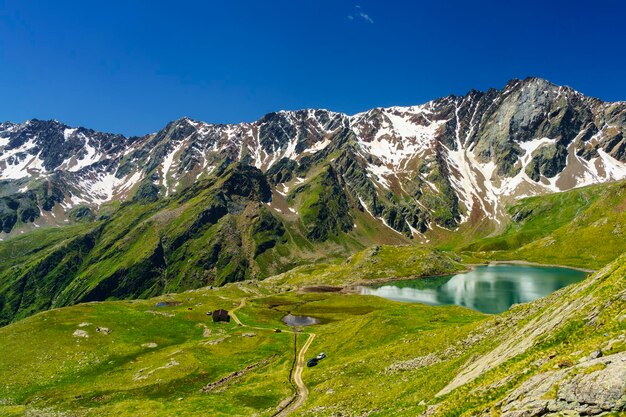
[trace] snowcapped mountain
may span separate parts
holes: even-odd
[[[402,235],[424,239],[430,228],[454,229],[463,223],[489,221],[496,227],[505,214],[506,204],[519,197],[566,190],[590,184],[626,178],[626,102],[608,103],[585,96],[568,87],[560,87],[541,79],[511,80],[502,90],[472,91],[464,96],[450,96],[412,107],[377,108],[351,116],[324,110],[282,111],[268,114],[256,122],[230,125],[210,124],[185,118],[174,121],[157,133],[131,138],[80,128],[71,128],[56,121],[31,120],[22,124],[0,123],[0,226],[4,235],[47,224],[63,224],[83,214],[96,211],[109,202],[140,198],[157,199],[171,196],[210,176],[219,176],[229,164],[236,162],[258,168],[266,177],[273,191],[267,204],[277,215],[294,221],[303,211],[295,196],[306,191],[306,185],[322,175],[325,186],[339,194],[338,206],[366,213]],[[347,232],[354,226],[349,214],[333,216],[342,231]],[[318,229],[310,237],[318,236]]]

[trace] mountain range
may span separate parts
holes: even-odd
[[[129,138],[43,120],[0,124],[0,412],[1,416],[169,416],[173,415],[336,416],[490,416],[515,417],[624,415],[626,401],[626,102],[607,103],[537,78],[510,81],[502,90],[472,91],[464,96],[450,96],[412,107],[377,108],[351,116],[324,110],[279,111],[250,124],[214,125],[182,117],[154,134]],[[454,291],[454,306],[399,302],[363,293],[363,286],[377,288],[399,279],[398,291],[425,289],[426,299],[436,298],[432,285],[445,286],[481,264],[488,275],[484,281],[468,280]],[[552,275],[557,265],[585,269],[574,274],[583,280],[537,298],[557,288],[523,271],[539,270]],[[464,291],[498,302],[510,296],[509,310],[495,315],[465,308]],[[213,321],[218,310],[227,310],[230,322]],[[296,327],[290,319],[302,318],[315,325]],[[535,300],[520,297],[518,286]],[[313,367],[307,367],[308,358],[319,358]]]
[[[502,231],[512,215],[507,207],[519,198],[568,190],[583,186],[626,178],[626,102],[608,103],[538,78],[510,81],[502,90],[470,91],[466,96],[449,96],[411,107],[377,108],[351,116],[326,110],[281,111],[268,114],[256,122],[228,125],[206,123],[185,118],[171,122],[158,132],[135,138],[70,127],[56,121],[30,120],[22,124],[0,123],[0,239],[12,239],[0,258],[0,317],[2,324],[44,309],[86,301],[146,296],[252,278],[264,278],[306,262],[347,255],[370,245],[382,243],[441,242],[454,231],[472,238]]]
[[[504,212],[503,203],[519,197],[553,192],[626,177],[626,102],[607,103],[583,95],[568,87],[560,87],[541,79],[511,80],[502,90],[470,91],[466,96],[450,96],[412,107],[377,108],[351,116],[326,110],[283,111],[267,114],[256,122],[231,125],[210,124],[185,118],[171,122],[159,132],[136,138],[97,132],[83,127],[71,128],[57,121],[30,120],[22,124],[0,123],[1,222],[4,234],[19,229],[66,222],[72,210],[81,207],[95,209],[114,201],[127,201],[138,195],[144,198],[167,197],[211,175],[219,175],[227,165],[237,162],[260,169],[270,185],[271,195],[266,199],[273,212],[288,217],[297,215],[289,202],[305,183],[327,168],[330,180],[342,189],[341,198],[352,208],[366,212],[390,228],[409,237],[420,237],[434,227],[456,228],[463,223],[485,217],[498,221]],[[346,233],[352,226],[347,219],[340,227]]]

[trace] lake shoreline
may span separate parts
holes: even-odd
[[[373,295],[394,301],[425,304],[434,306],[445,305],[455,305],[468,308],[486,314],[499,314],[509,309],[512,305],[530,302],[548,295],[562,288],[585,280],[588,276],[588,272],[577,269],[538,265],[524,262],[501,262],[473,265],[469,271],[441,277],[432,277],[407,280],[397,280],[377,285],[362,285],[350,289],[362,295]]]
[[[363,280],[334,287],[340,290],[336,292],[340,292],[348,294],[360,294],[360,287],[383,284],[391,282],[422,279],[450,276],[469,272],[475,269],[476,266],[484,266],[477,264],[463,264],[468,268],[460,269],[456,271],[443,274],[433,274],[419,275],[400,277],[388,277]],[[302,291],[307,292],[306,290],[314,287],[304,287],[299,290]]]
[[[576,270],[588,273],[593,273],[598,271],[596,270],[578,267],[569,266],[557,264],[545,264],[522,260],[495,260],[493,261],[489,261],[483,264],[471,264],[478,266],[485,266],[502,264],[519,265],[523,265],[541,267],[555,267]]]
[[[557,264],[545,264],[522,260],[495,260],[482,263],[462,264],[466,267],[456,271],[443,274],[432,274],[397,277],[388,277],[365,280],[335,286],[331,285],[311,285],[298,288],[298,292],[304,293],[327,292],[334,292],[348,294],[360,294],[360,287],[374,286],[392,282],[410,280],[433,278],[448,276],[470,272],[477,267],[493,265],[522,265],[540,267],[552,267],[568,269],[584,272],[589,274],[597,272],[596,270]]]

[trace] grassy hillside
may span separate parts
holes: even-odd
[[[289,333],[258,332],[255,337],[244,337],[245,331],[232,324],[214,325],[204,313],[210,308],[231,308],[244,293],[233,285],[215,292],[207,290],[147,301],[91,303],[51,311],[31,317],[2,329],[2,351],[11,354],[0,361],[0,372],[5,382],[0,390],[0,415],[21,415],[27,411],[35,415],[56,415],[50,410],[79,410],[81,415],[196,415],[202,410],[213,415],[244,415],[273,407],[291,392],[286,376],[291,365],[289,353],[293,348],[293,338]],[[256,372],[243,375],[228,390],[205,393],[200,390],[208,384],[252,364],[259,364]],[[158,300],[182,304],[170,307],[156,307]],[[76,331],[86,332],[86,337],[73,336]]]
[[[482,314],[460,308],[433,309],[425,306],[398,304],[379,298],[345,294],[297,292],[295,281],[278,277],[269,281],[232,284],[213,289],[203,289],[147,300],[89,303],[43,312],[0,329],[0,350],[7,353],[0,362],[0,376],[6,383],[0,385],[0,415],[14,415],[63,412],[67,415],[135,415],[148,412],[152,415],[196,415],[200,412],[211,415],[272,415],[281,402],[290,398],[292,390],[288,377],[294,350],[294,336],[280,320],[287,312],[312,314],[324,323],[313,329],[318,335],[313,348],[334,351],[330,345],[344,339],[346,351],[333,353],[327,365],[356,360],[365,348],[372,354],[377,349],[386,350],[418,331],[431,336],[420,347],[425,350],[433,343],[444,344],[469,331],[476,322],[485,318]],[[415,259],[439,259],[448,272],[459,265],[444,254],[412,247],[398,248],[382,247],[375,254],[367,251],[358,255],[360,261],[347,264],[356,267],[366,261],[371,264],[372,277],[381,275],[392,266],[391,260],[412,253]],[[249,301],[239,313],[240,320],[256,328],[239,327],[234,324],[213,324],[205,313],[209,309],[222,308],[231,309],[244,299]],[[202,388],[231,374],[261,364],[206,394]],[[384,355],[388,360],[403,350],[401,343]],[[365,343],[370,332],[376,332],[378,345]],[[299,275],[306,284],[318,273],[317,269],[306,279],[302,270]],[[422,273],[432,273],[432,267],[425,262]],[[344,276],[342,283],[353,282],[351,276]],[[306,337],[300,334],[297,344],[301,345]],[[365,332],[355,338],[358,328]],[[398,274],[408,272],[400,268]]]
[[[438,307],[394,302],[375,297],[353,294],[300,291],[317,276],[321,283],[350,283],[364,278],[337,272],[338,264],[284,275],[261,282],[237,283],[214,289],[203,289],[146,300],[91,303],[44,312],[0,329],[0,380],[0,415],[102,416],[237,415],[270,416],[293,395],[288,376],[294,352],[294,336],[280,320],[287,313],[315,316],[320,322],[295,337],[301,347],[308,332],[316,333],[308,357],[323,350],[329,356],[315,368],[305,368],[304,379],[311,394],[295,415],[308,416],[364,415],[376,416],[434,415],[471,416],[486,410],[497,416],[513,407],[523,407],[511,393],[535,377],[547,375],[560,378],[541,401],[557,400],[573,376],[613,381],[606,372],[617,372],[609,361],[626,351],[623,335],[626,331],[626,254],[584,282],[568,287],[546,298],[515,307],[502,315],[488,316],[461,307]],[[371,279],[395,266],[391,259],[405,258],[410,249],[382,248],[376,253],[362,252],[340,269],[355,271],[366,261],[371,267]],[[208,309],[241,307],[237,314],[246,326],[211,323],[205,313]],[[584,385],[599,396],[615,391],[609,383]],[[447,256],[436,252],[414,252],[415,260]],[[600,348],[605,362],[588,358]]]
[[[597,269],[607,264],[626,250],[626,182],[620,182],[587,187],[566,192],[523,199],[508,209],[512,220],[503,233],[496,236],[482,239],[458,249],[472,260],[489,259],[522,259],[539,263],[558,264]]]
[[[307,199],[297,198],[290,202],[302,215],[280,215],[265,176],[256,168],[234,164],[166,199],[157,200],[137,194],[135,200],[104,210],[96,220],[54,229],[41,229],[0,243],[0,326],[40,311],[90,301],[145,298],[168,292],[175,292],[248,279],[261,279],[306,263],[343,258],[369,245],[382,242],[405,243],[406,238],[356,211],[353,218],[344,200],[332,200],[340,191],[332,173],[325,171],[302,185],[302,189],[315,189],[316,193],[300,191]],[[338,210],[344,213],[342,219],[335,219]],[[278,194],[275,199],[286,203]],[[290,206],[282,206],[285,213]]]
[[[337,286],[350,285],[366,281],[402,278],[406,279],[427,276],[443,275],[452,273],[466,268],[460,261],[460,257],[448,252],[439,251],[427,246],[407,246],[375,246],[357,253],[345,260],[338,261],[334,263],[320,263],[299,267],[272,278],[268,281],[297,286],[333,285]]]

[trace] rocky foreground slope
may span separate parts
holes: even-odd
[[[605,415],[609,413],[626,413],[626,253],[619,258],[580,284],[565,288],[544,299],[516,307],[491,321],[467,340],[466,349],[482,345],[481,353],[471,357],[451,380],[437,395],[446,399],[431,407],[427,414],[444,415],[455,408],[472,407],[474,415],[498,415],[510,417],[555,415],[560,412],[569,415]]]
[[[222,173],[225,166],[236,161],[257,168],[268,181],[272,191],[266,202],[274,214],[295,217],[304,215],[298,207],[291,202],[307,189],[304,184],[323,173],[325,182],[335,195],[336,204],[342,211],[359,210],[395,232],[423,240],[434,227],[453,229],[464,223],[479,223],[487,219],[493,228],[503,218],[505,203],[519,197],[564,190],[626,177],[626,102],[607,103],[537,78],[510,81],[502,90],[472,91],[464,96],[448,96],[419,106],[378,108],[352,116],[325,110],[282,111],[268,114],[256,122],[231,125],[209,124],[184,118],[172,122],[157,133],[131,138],[80,128],[71,128],[56,121],[31,120],[21,124],[0,123],[0,224],[3,235],[49,224],[62,224],[88,214],[113,201],[127,201],[136,196],[153,199],[170,196],[203,178]],[[351,214],[343,213],[334,219],[336,231],[347,232],[355,226]],[[313,231],[311,238],[325,238],[326,232]]]

